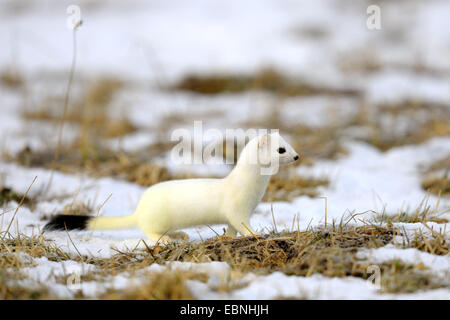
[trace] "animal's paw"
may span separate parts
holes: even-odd
[[[148,239],[148,242],[152,244],[153,245],[166,245],[171,242],[173,242],[173,241],[169,236],[163,235],[165,236],[156,237],[152,237]]]
[[[159,244],[167,245],[168,243],[172,242],[171,238],[168,236],[163,236],[156,242]]]

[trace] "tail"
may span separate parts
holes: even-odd
[[[65,215],[61,214],[56,216],[44,226],[44,230],[48,231],[59,230],[96,230],[119,229],[131,228],[137,225],[136,220],[134,215],[121,217],[94,217],[90,216],[70,215]]]

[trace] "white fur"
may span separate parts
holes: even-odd
[[[249,235],[253,232],[249,223],[251,215],[264,194],[271,175],[261,175],[261,170],[268,161],[277,162],[282,166],[296,161],[297,153],[278,133],[273,133],[254,138],[244,148],[235,167],[227,177],[220,179],[196,179],[176,180],[159,183],[148,188],[143,195],[134,214],[127,217],[118,217],[114,218],[102,217],[92,219],[89,224],[89,230],[126,228],[137,226],[152,240],[157,240],[169,231],[198,225],[213,224],[228,224],[228,235],[235,236],[237,232],[243,235]],[[259,163],[254,161],[254,154],[259,154]],[[279,146],[286,150],[282,155],[278,151]],[[167,241],[166,236],[163,240]]]

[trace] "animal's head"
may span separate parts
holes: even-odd
[[[286,165],[294,162],[298,160],[299,156],[298,154],[289,143],[280,136],[278,132],[274,132],[276,133],[264,134],[258,138],[258,157],[261,165],[265,167],[277,167],[281,165]]]

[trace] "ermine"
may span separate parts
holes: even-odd
[[[264,194],[272,173],[267,169],[269,165],[287,165],[298,160],[299,156],[291,146],[277,133],[272,133],[258,136],[250,140],[243,149],[235,167],[226,177],[219,179],[195,179],[175,180],[158,183],[148,188],[141,197],[136,210],[132,215],[120,217],[100,217],[69,215],[58,215],[45,225],[44,230],[100,230],[139,227],[150,240],[167,242],[171,239],[164,235],[170,231],[199,225],[220,224],[228,224],[227,235],[234,237],[238,232],[242,235],[247,236],[255,233],[250,226],[250,218],[257,205],[261,200]]]

